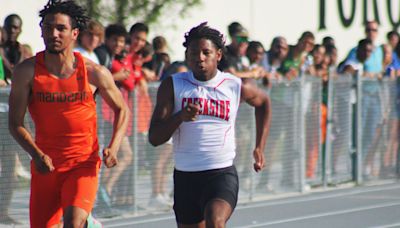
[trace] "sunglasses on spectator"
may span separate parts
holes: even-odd
[[[375,28],[368,28],[367,27],[366,32],[376,32],[379,30]]]
[[[248,42],[248,38],[246,37],[240,36],[236,36],[235,38],[238,43],[247,43]]]

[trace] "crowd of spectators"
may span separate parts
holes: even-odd
[[[262,87],[270,88],[273,80],[292,80],[306,75],[310,75],[321,78],[326,89],[330,73],[334,72],[354,74],[358,73],[370,78],[400,77],[400,53],[399,34],[395,31],[388,32],[386,44],[377,44],[378,22],[368,21],[365,27],[365,38],[361,40],[357,44],[342,61],[338,63],[338,52],[334,38],[327,36],[319,43],[311,31],[302,32],[296,44],[289,44],[283,35],[274,37],[268,49],[260,41],[252,40],[248,30],[238,22],[231,23],[228,27],[230,42],[226,47],[223,58],[218,67],[220,71],[225,71],[245,80],[256,79]],[[92,61],[105,66],[110,70],[127,103],[133,108],[131,92],[136,89],[138,97],[137,103],[141,110],[138,114],[139,119],[137,129],[142,141],[146,140],[152,105],[148,90],[148,83],[163,80],[175,73],[189,70],[183,60],[172,60],[169,55],[168,41],[162,35],[158,35],[148,42],[149,27],[143,23],[136,23],[127,31],[123,25],[111,24],[105,27],[94,19],[80,35],[75,50]],[[114,170],[105,169],[102,173],[98,200],[106,206],[112,204],[122,207],[133,205],[133,191],[128,185],[124,187],[115,185],[120,181],[132,182],[129,168],[133,163],[133,152],[129,138],[132,134],[132,122],[119,151],[120,162]],[[0,30],[0,87],[10,86],[14,66],[33,55],[29,45],[18,42],[18,37],[21,32],[22,20],[17,14],[7,16]],[[18,163],[18,157],[15,152],[6,154],[2,150],[0,160],[1,171],[0,178],[0,223],[12,220],[8,215],[7,208],[12,195]],[[166,189],[166,178],[163,172],[171,156],[171,143],[160,149],[159,157],[153,166],[152,201],[148,204],[155,207],[171,206],[171,198]],[[372,86],[365,88],[365,94],[371,98],[365,100],[365,111],[363,115],[374,115],[375,119],[364,122],[363,126],[370,124],[370,131],[376,131],[379,112],[377,103],[376,88]],[[103,119],[111,125],[113,120],[112,113],[103,102],[102,109]],[[326,112],[323,111],[322,121],[326,121]],[[326,109],[327,101],[323,100],[323,109]],[[364,141],[372,141],[372,138],[365,137]],[[394,133],[398,128],[398,121],[395,125]],[[367,164],[373,160],[367,156]],[[394,147],[393,151],[397,151],[398,143]],[[307,175],[312,176],[311,170]],[[388,157],[385,162],[390,162]]]

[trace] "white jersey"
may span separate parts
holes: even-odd
[[[240,101],[241,79],[230,74],[218,71],[216,76],[210,80],[206,81],[199,81],[194,77],[192,72],[179,73],[172,76],[174,91],[174,113],[178,112],[189,103],[196,103],[200,105],[199,115],[195,121],[183,122],[173,135],[173,140],[175,164],[176,169],[182,171],[199,171],[222,168],[231,166],[235,157],[235,120]]]

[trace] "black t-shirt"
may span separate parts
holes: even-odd
[[[161,76],[160,81],[162,81],[176,73],[177,73],[178,68],[182,66],[188,67],[184,61],[175,61],[166,68],[163,72]]]
[[[5,56],[10,63],[14,65],[16,65],[20,62],[22,55],[21,50],[21,46],[19,42],[14,43],[7,41],[3,44],[2,48],[3,47],[5,54]]]
[[[104,66],[108,69],[110,70],[111,68],[112,62],[112,58],[111,54],[105,45],[104,44],[99,47],[97,47],[94,51],[97,56],[99,60],[99,64]]]
[[[235,70],[239,71],[243,71],[245,67],[243,65],[240,56],[236,55],[234,49],[231,45],[226,46],[226,47],[221,60],[218,65],[218,69],[221,71],[225,71],[230,68],[232,67],[236,69]]]

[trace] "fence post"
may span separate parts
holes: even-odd
[[[333,73],[331,69],[328,73],[328,90],[327,111],[326,129],[325,144],[325,153],[323,162],[322,166],[323,168],[324,166],[322,176],[323,174],[323,185],[326,189],[328,182],[331,182],[332,174],[331,160],[332,154],[332,145],[331,141],[332,137],[331,138],[332,130],[332,124],[333,104],[334,106],[333,99]]]
[[[363,180],[362,173],[362,169],[363,165],[362,158],[362,127],[362,76],[360,72],[357,72],[356,77],[356,130],[356,156],[357,160],[356,165],[356,182],[359,186],[361,184]]]
[[[133,91],[133,96],[132,103],[133,101],[132,120],[132,142],[133,146],[132,150],[133,154],[132,172],[133,188],[132,186],[134,203],[133,212],[135,214],[137,214],[138,209],[137,198],[138,168],[138,158],[139,160],[138,151],[138,142],[137,138],[138,138],[137,126],[137,122],[138,118],[137,119],[138,107],[137,97],[138,93],[136,88]]]
[[[300,191],[301,193],[305,192],[305,188],[306,182],[305,178],[306,158],[306,147],[305,143],[306,139],[305,134],[306,133],[305,128],[305,115],[306,111],[304,106],[303,108],[304,101],[303,103],[304,95],[304,90],[305,86],[306,75],[302,74],[300,78],[300,95],[299,97],[301,98],[299,103],[300,107],[300,117],[299,121],[300,129],[299,127],[300,133],[300,152],[299,167],[300,173],[299,171],[300,179]]]

